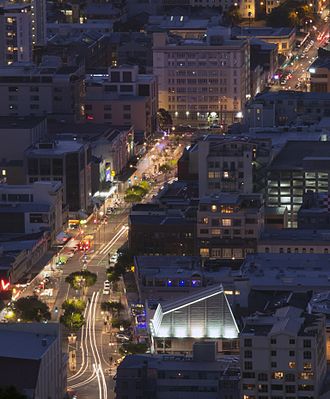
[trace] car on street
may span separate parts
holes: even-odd
[[[117,339],[121,341],[129,341],[130,339],[129,337],[124,334],[120,333],[117,333],[116,336]]]

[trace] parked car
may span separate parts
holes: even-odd
[[[117,333],[116,336],[117,339],[123,341],[129,341],[130,339],[129,337],[124,334],[120,333]]]

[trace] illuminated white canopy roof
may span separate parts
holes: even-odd
[[[182,299],[174,301],[164,305],[159,304],[153,318],[150,322],[151,333],[153,337],[166,338],[237,338],[239,331],[228,301],[221,285],[216,285]]]

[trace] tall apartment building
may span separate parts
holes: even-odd
[[[138,73],[138,66],[129,66],[125,65],[117,68],[110,68],[107,74],[100,74],[88,75],[85,82],[85,87],[86,91],[84,101],[85,118],[89,121],[97,123],[108,123],[119,126],[134,126],[135,132],[144,131],[144,137],[147,138],[156,131],[157,125],[157,113],[158,107],[156,78],[152,75],[144,75]]]
[[[26,163],[27,183],[32,183],[38,181],[60,181],[63,185],[63,204],[68,206],[70,212],[76,212],[82,209],[86,210],[91,204],[92,193],[91,192],[91,149],[89,145],[73,140],[61,140],[63,141],[45,142],[40,142],[29,148],[26,152]]]
[[[215,122],[223,124],[229,124],[241,118],[241,113],[247,100],[250,96],[250,61],[249,46],[247,40],[230,40],[228,30],[216,28],[209,28],[204,39],[185,39],[181,37],[174,37],[164,33],[154,33],[153,60],[153,70],[158,80],[159,100],[159,107],[167,109],[171,114],[175,122],[182,121],[196,124],[200,123]]]
[[[297,221],[297,213],[303,201],[303,195],[307,190],[311,190],[317,193],[328,192],[329,182],[330,165],[328,156],[330,149],[330,143],[321,141],[288,141],[271,163],[268,170],[266,201],[267,206],[272,207],[286,207],[288,210],[288,221],[289,227],[296,227]]]
[[[259,314],[247,319],[244,327],[240,334],[240,355],[242,378],[241,382],[242,396],[246,399],[290,398],[294,399],[303,398],[319,398],[322,390],[326,372],[326,348],[325,317],[319,314],[315,315],[305,313],[300,309],[288,306],[277,310],[273,315]]]
[[[31,28],[32,46],[41,46],[45,45],[47,40],[46,35],[46,0],[7,0],[6,3],[8,5],[19,5],[17,4],[26,5],[30,5],[31,11]]]
[[[205,139],[198,142],[198,171],[199,197],[221,192],[230,192],[251,193],[253,190],[253,162],[256,156],[256,145],[245,138],[220,138],[216,136],[207,136]]]
[[[81,114],[80,100],[83,90],[83,68],[75,66],[62,66],[59,59],[45,59],[41,65],[37,66],[30,64],[25,65],[5,66],[0,68],[0,116],[14,116],[18,117],[29,116],[47,116],[51,119],[57,119],[61,121],[71,121],[79,119]]]
[[[200,199],[197,215],[197,238],[199,250],[202,257],[214,259],[240,260],[244,259],[247,254],[255,252],[257,246],[257,242],[264,225],[264,212],[262,194],[231,194],[221,194]]]
[[[32,23],[31,6],[28,4],[12,4],[1,7],[1,2],[0,5],[0,65],[9,65],[15,62],[32,62]]]

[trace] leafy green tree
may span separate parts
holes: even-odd
[[[83,325],[85,321],[84,318],[83,314],[79,312],[65,312],[60,318],[60,322],[67,328],[71,331],[73,332],[77,332]]]
[[[113,269],[115,268],[108,268],[107,271],[107,277],[108,281],[112,282],[113,283],[118,282],[120,278],[120,274],[118,274],[118,272]]]
[[[124,196],[125,203],[126,202],[130,203],[134,203],[141,202],[142,201],[142,197],[139,195],[135,193],[129,193]]]
[[[119,319],[117,318],[113,318],[112,321],[112,327],[115,328],[120,329],[118,328],[123,327],[125,329],[130,327],[131,325],[131,324],[130,320]]]
[[[65,281],[74,289],[79,290],[88,287],[92,286],[96,283],[97,279],[97,275],[87,270],[83,270],[85,271],[77,271],[72,273],[66,277]]]
[[[128,343],[124,343],[119,349],[119,350],[122,355],[133,354],[142,354],[147,352],[148,348],[147,344],[141,343],[140,343],[126,342]]]
[[[85,301],[84,301],[80,299],[70,298],[65,301],[64,301],[62,305],[62,309],[66,312],[72,313],[74,312],[78,312],[82,313],[85,309],[86,305]]]
[[[166,110],[164,108],[160,108],[157,113],[157,117],[159,126],[161,129],[165,129],[170,128],[173,124],[172,118],[170,113]]]
[[[119,302],[110,301],[108,302],[102,302],[101,305],[101,310],[109,312],[111,312],[118,315],[123,308],[124,308],[122,304]]]
[[[288,26],[292,27],[296,26],[304,26],[306,21],[314,20],[313,9],[307,5],[302,3],[295,0],[287,0],[279,6],[273,9],[271,13],[267,17],[267,25],[277,27]]]
[[[14,386],[11,386],[7,387],[1,387],[0,390],[0,399],[27,399],[27,397],[19,392]]]
[[[40,322],[50,320],[51,316],[48,305],[40,300],[35,296],[30,296],[26,297],[23,297],[17,300],[14,305],[14,311],[17,320],[19,319],[26,322]]]

